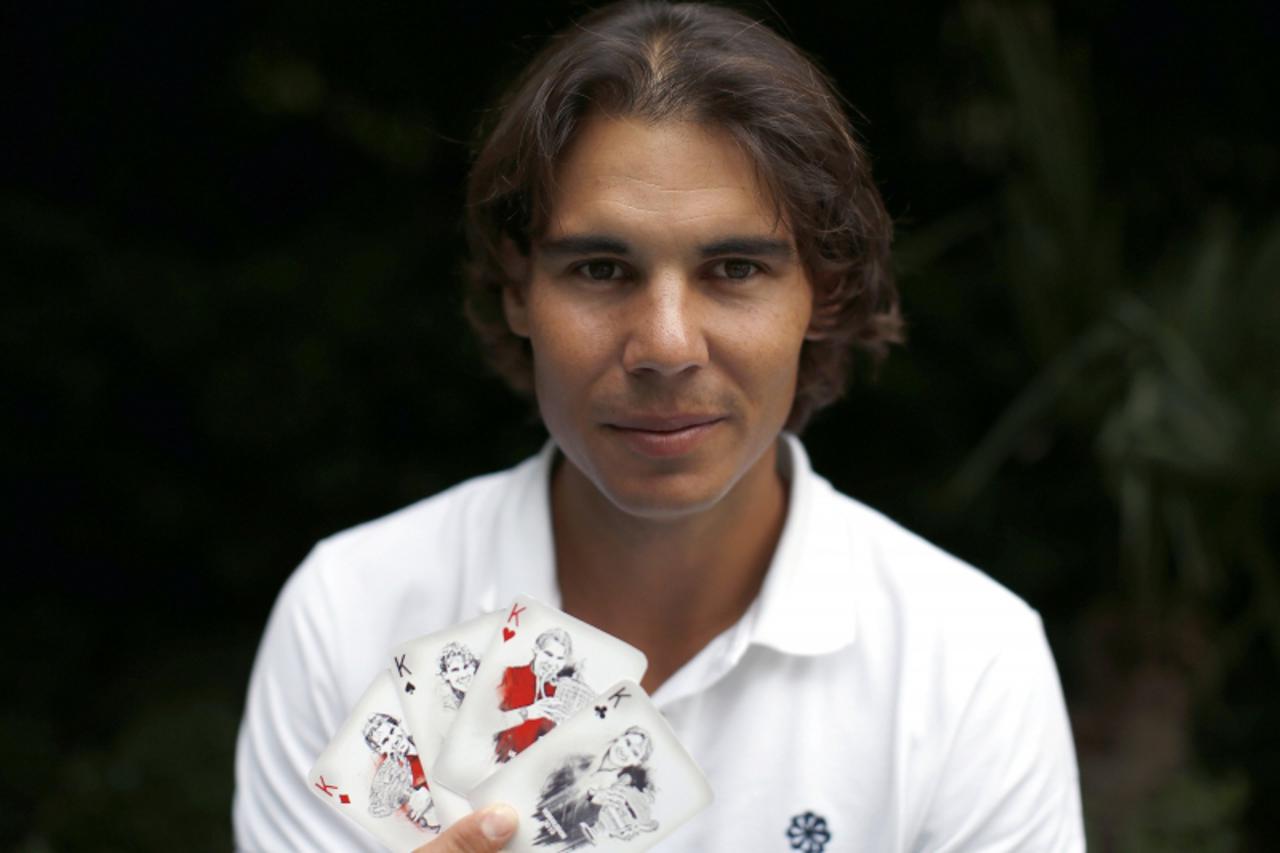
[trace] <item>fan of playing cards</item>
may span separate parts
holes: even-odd
[[[707,805],[712,795],[705,778],[638,683],[648,665],[642,652],[571,616],[522,596],[509,608],[406,643],[391,652],[391,667],[379,674],[309,773],[309,785],[318,796],[366,829],[393,851],[412,851],[468,812],[499,801],[511,804],[520,815],[519,828],[507,850],[556,853],[584,848],[630,852],[648,849]]]

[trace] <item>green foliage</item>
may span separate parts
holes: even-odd
[[[1223,780],[1184,771],[1167,780],[1124,823],[1123,828],[1113,835],[1102,835],[1095,825],[1088,841],[1090,849],[1123,851],[1127,853],[1233,853],[1242,849],[1243,837],[1239,827],[1248,797],[1248,781],[1238,774]]]
[[[1127,210],[1102,186],[1089,110],[1082,108],[1084,62],[1067,60],[1044,7],[978,3],[967,6],[967,21],[995,59],[1005,98],[997,104],[1013,130],[1007,137],[1012,172],[1001,192],[1001,212],[990,232],[1034,368],[1030,379],[964,461],[948,487],[949,504],[958,510],[994,484],[1004,466],[1039,432],[1089,443],[1117,521],[1121,612],[1138,660],[1175,660],[1202,708],[1222,701],[1221,688],[1257,641],[1269,643],[1273,673],[1280,664],[1280,569],[1274,557],[1275,495],[1280,493],[1280,222],[1248,234],[1223,210],[1213,210],[1183,240],[1126,252]],[[1218,783],[1198,773],[1194,755],[1175,779],[1136,782],[1137,812],[1120,815],[1101,809],[1103,850],[1236,850],[1249,785],[1241,777]],[[1186,654],[1185,631],[1197,633],[1195,654]],[[1086,788],[1108,784],[1085,773]]]
[[[1262,499],[1280,489],[1280,356],[1274,333],[1280,316],[1280,219],[1252,239],[1242,236],[1226,214],[1213,214],[1194,237],[1157,255],[1149,271],[1131,271],[1124,266],[1116,237],[1122,230],[1119,210],[1102,202],[1074,92],[1076,85],[1044,40],[1042,16],[981,5],[977,16],[1003,62],[1016,126],[1028,129],[1014,142],[1022,166],[1005,191],[1005,217],[999,233],[1006,277],[1019,302],[1017,317],[1036,349],[1046,349],[1043,365],[961,467],[951,486],[956,501],[970,499],[1017,450],[1029,431],[1044,425],[1091,434],[1119,516],[1127,590],[1138,609],[1157,612],[1188,599],[1206,601],[1244,580],[1255,588],[1280,641],[1280,605],[1272,596],[1277,575],[1267,553]],[[1046,129],[1046,112],[1064,119],[1057,134]]]

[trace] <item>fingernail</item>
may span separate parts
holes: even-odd
[[[517,820],[517,815],[511,807],[504,805],[496,805],[486,810],[481,820],[481,829],[486,838],[493,841],[497,841],[505,839],[515,831]]]

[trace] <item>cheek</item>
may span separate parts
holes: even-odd
[[[579,307],[548,298],[531,301],[530,307],[530,342],[533,352],[535,372],[540,398],[545,391],[557,398],[571,394],[576,385],[599,373],[607,367],[610,344],[607,318]]]
[[[802,347],[809,324],[809,299],[796,297],[792,302],[763,305],[738,317],[736,323],[724,330],[721,339],[734,354],[730,369],[737,372],[739,381],[758,402],[770,401],[794,386]]]

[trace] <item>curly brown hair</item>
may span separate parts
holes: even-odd
[[[483,135],[468,182],[466,224],[469,249],[467,314],[494,367],[518,392],[532,390],[532,354],[528,341],[509,330],[503,311],[502,290],[515,285],[503,265],[503,242],[508,239],[526,257],[547,222],[557,164],[580,126],[593,114],[691,120],[723,129],[747,152],[780,217],[788,224],[814,287],[813,321],[801,352],[796,394],[786,427],[799,432],[813,413],[843,394],[854,351],[864,352],[879,364],[891,344],[903,341],[903,324],[890,265],[891,222],[872,178],[869,161],[829,80],[805,54],[764,25],[730,8],[692,3],[620,2],[594,11],[553,38],[509,88]]]

